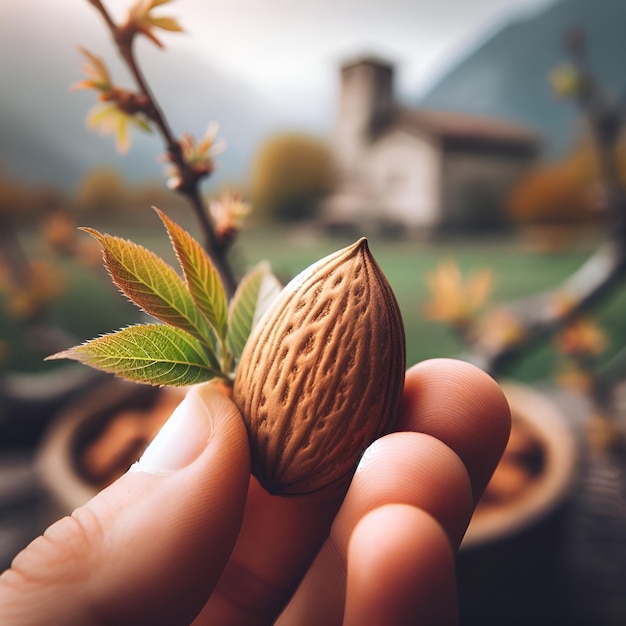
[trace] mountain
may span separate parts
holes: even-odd
[[[96,94],[90,91],[70,91],[69,87],[84,77],[80,69],[83,59],[77,47],[81,44],[105,59],[115,81],[132,88],[133,83],[118,58],[103,24],[87,2],[77,2],[70,12],[55,13],[55,3],[25,0],[24,4],[32,4],[31,11],[9,12],[6,6],[0,8],[0,147],[0,174],[32,184],[71,188],[94,166],[109,166],[124,170],[125,176],[131,180],[162,177],[163,165],[158,162],[158,156],[164,152],[162,141],[156,134],[148,135],[133,129],[131,150],[125,155],[117,154],[112,137],[102,138],[85,127],[87,112],[97,103]],[[199,138],[213,119],[220,124],[219,138],[226,141],[228,148],[219,158],[219,180],[239,180],[251,162],[250,146],[258,142],[278,124],[269,105],[249,86],[238,82],[198,56],[184,34],[166,37],[166,50],[160,50],[147,41],[138,41],[138,51],[145,74],[176,135],[188,132]],[[36,9],[38,19],[30,19]]]
[[[564,34],[571,28],[582,28],[586,36],[589,60],[594,73],[614,95],[621,93],[626,86],[626,38],[623,33],[626,22],[626,2],[622,0],[561,0],[538,14],[514,21],[491,36],[448,71],[420,100],[419,105],[426,108],[434,108],[505,117],[522,123],[541,131],[546,139],[547,155],[556,156],[563,154],[574,142],[580,126],[581,116],[574,103],[559,101],[552,92],[549,82],[549,72],[568,61],[562,45]]]
[[[127,155],[117,155],[112,138],[103,139],[85,128],[85,116],[97,99],[92,92],[68,92],[69,85],[81,79],[82,58],[77,49],[82,44],[105,59],[117,83],[132,87],[132,83],[118,58],[103,22],[88,1],[0,0],[0,174],[31,184],[49,184],[71,188],[94,166],[108,166],[122,169],[128,179],[162,178],[162,166],[156,158],[164,151],[160,137],[134,131],[132,148]],[[626,19],[626,0],[561,0],[540,13],[516,20],[484,40],[445,74],[416,105],[472,112],[514,119],[543,131],[553,154],[568,148],[580,119],[573,104],[560,102],[552,94],[548,79],[549,71],[567,59],[560,43],[566,28],[581,24],[588,35],[591,61],[601,79],[618,89],[626,82],[621,60],[626,59],[626,39],[622,32]],[[218,159],[218,169],[211,181],[217,185],[246,177],[259,142],[277,131],[291,127],[318,134],[330,132],[336,104],[331,98],[323,105],[294,100],[287,76],[285,92],[293,97],[288,105],[279,94],[263,95],[245,81],[232,76],[200,55],[190,34],[165,34],[166,50],[160,50],[145,40],[137,41],[142,67],[177,136],[186,131],[200,137],[210,121],[216,120],[228,148]],[[335,79],[335,66],[328,64],[329,83]]]

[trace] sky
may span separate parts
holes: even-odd
[[[265,137],[281,130],[301,130],[328,137],[333,130],[338,88],[338,66],[342,61],[366,53],[384,57],[395,65],[395,93],[398,101],[415,105],[422,92],[458,59],[510,20],[534,14],[557,0],[221,0],[175,0],[156,9],[155,14],[177,17],[185,33],[162,33],[165,53],[146,40],[139,41],[140,60],[151,78],[156,74],[168,77],[168,84],[157,92],[158,98],[178,129],[187,130],[198,136],[212,119],[218,119],[229,148],[222,159],[225,171],[251,159],[256,145]],[[85,164],[103,142],[98,138],[87,139],[77,127],[75,107],[87,112],[93,94],[67,94],[67,87],[81,77],[78,43],[104,57],[118,83],[117,69],[113,66],[116,55],[100,16],[87,0],[0,0],[0,71],[3,81],[0,104],[9,102],[29,119],[38,122],[37,139],[46,141],[53,156],[62,129],[73,128],[74,153],[84,155]],[[185,59],[200,59],[207,69],[206,84],[197,85],[205,97],[202,103],[181,101],[190,80],[197,81],[197,62],[185,72]],[[122,20],[133,0],[103,0],[114,17]],[[14,166],[17,172],[35,169],[25,141],[20,138],[21,168]],[[45,177],[60,176],[49,157],[44,162]],[[152,155],[155,149],[139,138],[135,150],[144,144]],[[109,160],[117,159],[108,140]],[[54,124],[44,124],[53,109]],[[220,75],[217,89],[210,76]]]
[[[185,30],[185,34],[165,34],[164,41],[169,50],[186,49],[199,54],[234,80],[247,85],[280,107],[292,106],[283,99],[289,94],[307,108],[329,97],[335,70],[340,61],[364,52],[380,54],[396,64],[398,94],[415,99],[455,60],[513,17],[532,14],[556,0],[225,0],[175,0],[156,9],[157,14],[176,16]],[[27,31],[34,29],[33,15],[45,10],[38,28],[53,28],[55,20],[93,23],[100,20],[86,0],[22,0],[18,2],[0,1],[0,21],[22,23]],[[119,19],[124,15],[132,0],[105,0],[105,5]]]
[[[218,3],[201,0],[179,0],[174,4],[163,8],[163,12],[176,13],[194,40],[194,45],[225,69],[259,89],[279,92],[286,83],[303,91],[322,87],[331,67],[344,58],[365,51],[376,52],[397,63],[399,90],[417,95],[466,49],[473,46],[512,17],[533,12],[555,2],[551,0],[236,0]]]

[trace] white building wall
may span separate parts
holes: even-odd
[[[377,206],[372,208],[380,217],[391,222],[400,223],[411,229],[434,228],[439,222],[440,214],[441,155],[438,144],[426,136],[421,137],[396,129],[368,148],[367,174],[372,186],[372,200]]]

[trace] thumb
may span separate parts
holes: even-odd
[[[126,474],[86,504],[52,526],[15,558],[12,567],[0,577],[0,623],[8,625],[51,624],[188,624],[200,610],[214,587],[228,559],[241,525],[249,478],[249,452],[245,427],[236,406],[212,384],[191,389],[141,458]]]

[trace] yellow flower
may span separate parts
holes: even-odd
[[[9,313],[15,318],[25,320],[33,318],[40,314],[46,307],[50,303],[60,296],[64,288],[63,281],[58,271],[49,264],[42,261],[33,261],[29,266],[24,280],[21,284],[13,283],[7,289]]]
[[[582,357],[591,356],[596,356],[604,352],[607,346],[607,339],[606,335],[593,319],[586,317],[580,317],[572,323],[559,334],[555,341],[557,350],[563,354]]]
[[[88,116],[87,123],[88,127],[99,131],[101,135],[113,134],[115,138],[117,150],[121,153],[127,152],[130,146],[129,127],[131,124],[146,132],[152,132],[147,120],[139,114],[128,114],[119,109],[117,103],[109,103],[107,104],[98,106],[93,109]]]
[[[564,388],[581,393],[588,393],[591,391],[593,382],[591,375],[580,368],[574,362],[566,362],[559,367],[555,374],[556,381]]]
[[[108,93],[113,89],[113,85],[111,81],[109,72],[103,60],[96,55],[83,48],[79,48],[81,52],[86,58],[82,66],[82,70],[86,74],[87,79],[74,84],[71,88],[72,90],[79,89],[94,89],[103,93]]]
[[[498,307],[483,314],[479,319],[474,331],[477,342],[482,348],[490,352],[495,352],[518,343],[525,336],[525,331],[517,317],[507,309],[502,307]]]
[[[467,325],[484,305],[493,288],[493,275],[491,270],[487,268],[469,274],[465,281],[458,266],[454,261],[446,261],[439,265],[433,273],[428,276],[427,282],[433,299],[426,305],[426,313],[431,319],[461,327]]]
[[[546,309],[545,314],[551,316],[562,317],[570,313],[570,312],[577,303],[576,298],[571,294],[564,290],[559,290],[552,294],[551,294],[546,303]]]
[[[171,32],[182,32],[183,30],[174,17],[154,16],[152,13],[153,9],[161,5],[168,4],[171,0],[137,0],[129,10],[126,21],[121,27],[122,30],[131,36],[136,33],[140,33],[146,36],[159,47],[163,47],[162,43],[155,35],[153,31],[156,28]]]
[[[581,87],[581,78],[577,69],[571,66],[565,66],[554,69],[550,74],[550,82],[553,90],[558,97],[565,98],[572,98],[579,94]]]
[[[47,216],[42,223],[42,235],[45,242],[51,250],[59,254],[70,254],[74,251],[76,240],[77,229],[74,221],[67,212],[59,211],[55,211]]]

